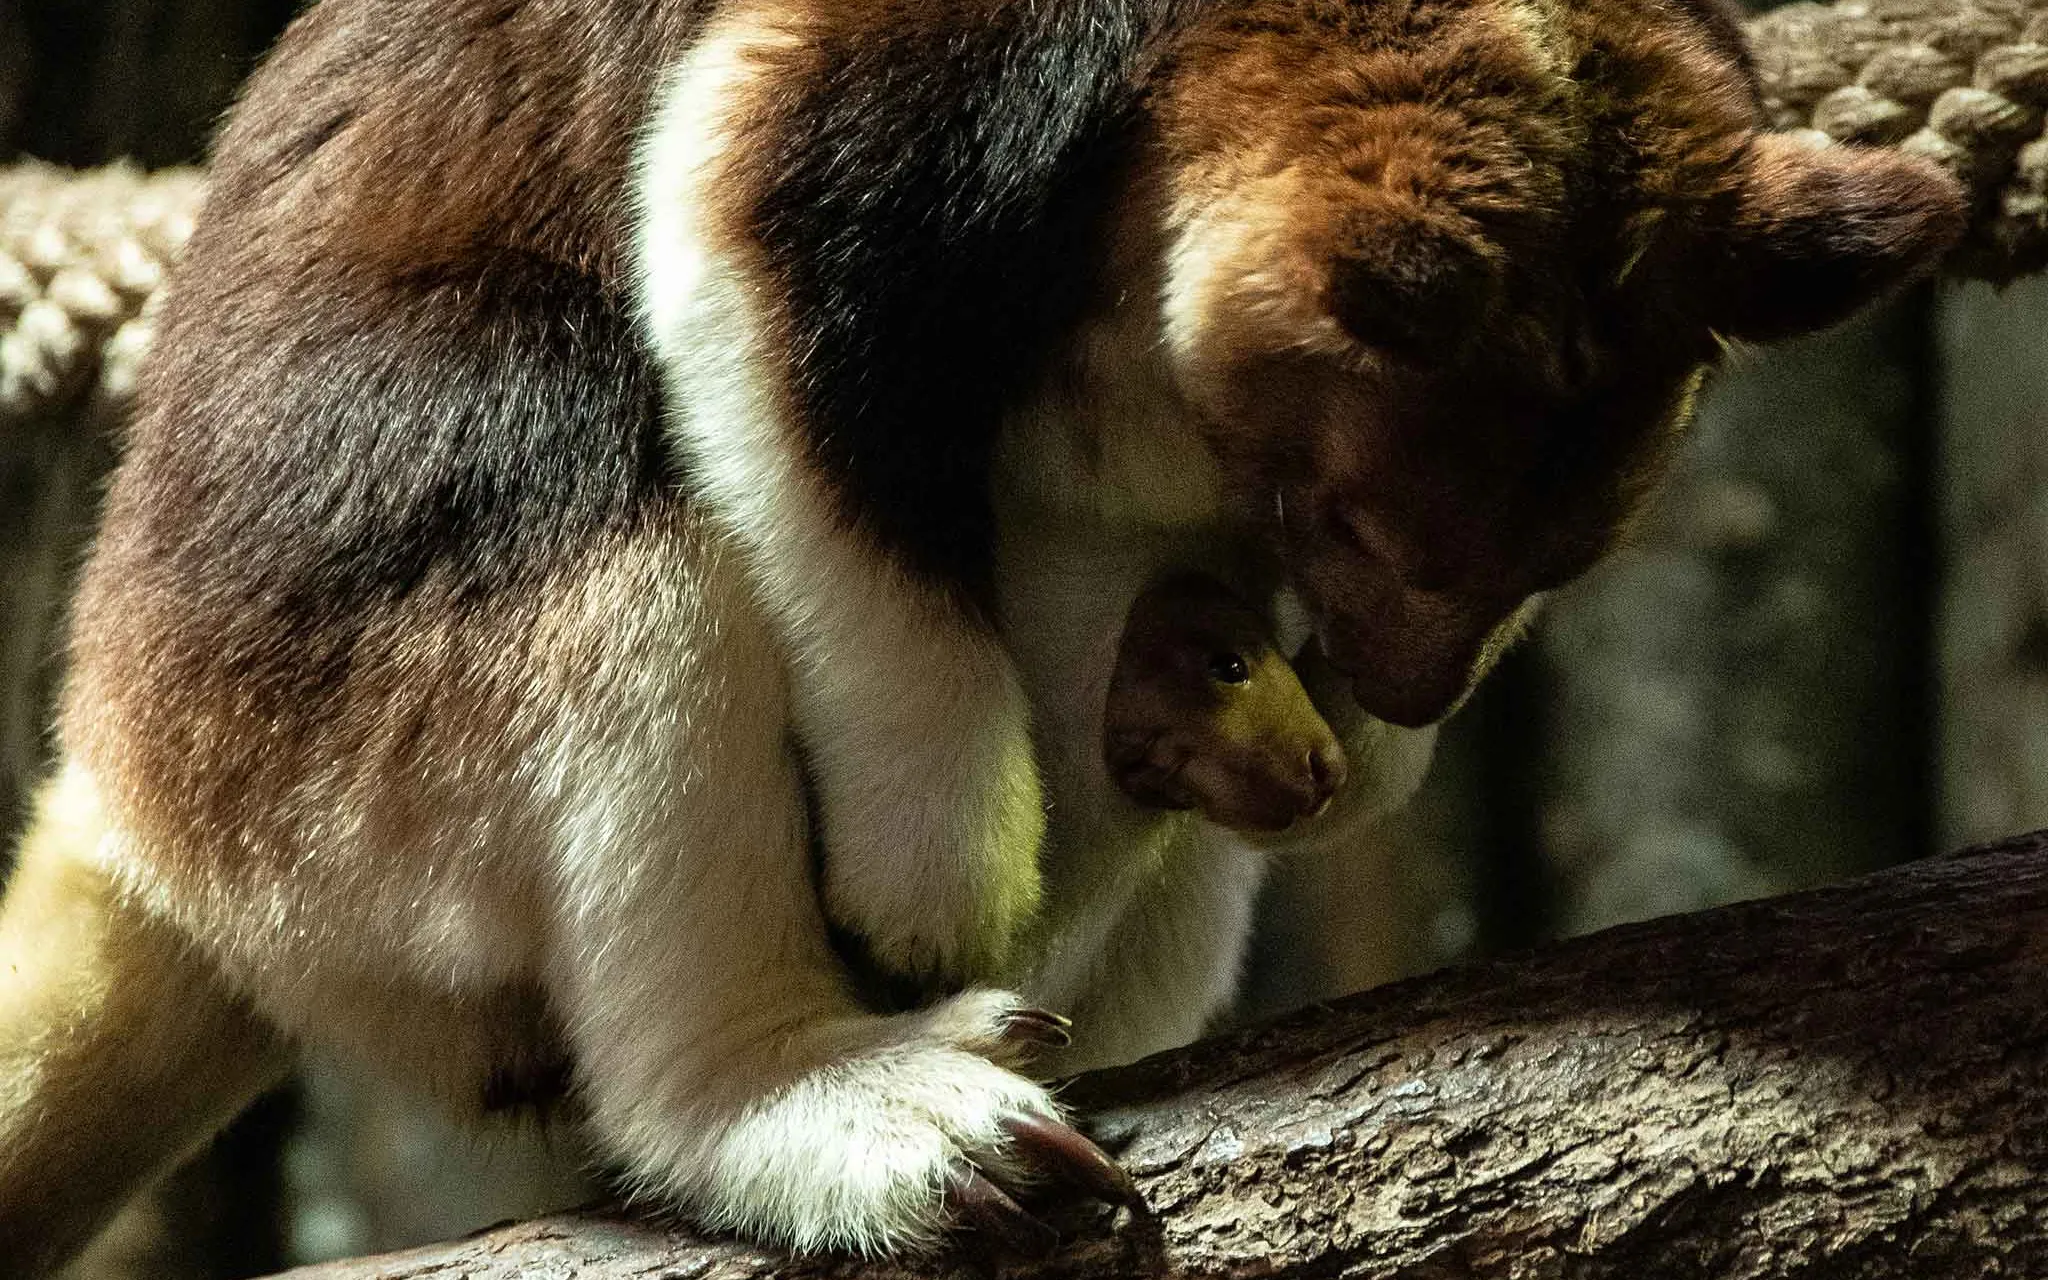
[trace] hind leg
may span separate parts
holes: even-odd
[[[175,932],[125,903],[94,857],[109,831],[92,782],[74,768],[45,788],[0,912],[0,1273],[24,1277],[43,1273],[77,1250],[120,1205],[207,1140],[286,1069],[289,1057],[279,1038],[222,984],[212,968]]]

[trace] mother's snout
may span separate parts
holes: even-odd
[[[1316,622],[1317,633],[1333,665],[1350,680],[1356,701],[1364,712],[1393,725],[1414,728],[1438,722],[1455,710],[1516,636],[1532,601],[1471,592],[1420,590],[1387,580],[1384,574],[1354,572],[1349,578],[1340,571],[1298,575],[1297,585]]]

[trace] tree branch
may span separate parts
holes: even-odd
[[[1919,1280],[2048,1274],[2048,832],[1815,891],[1625,927],[1495,962],[1466,965],[1078,1081],[1067,1095],[1121,1151],[1151,1210],[1141,1218],[1075,1209],[1065,1249],[1046,1261],[1006,1264],[1002,1274],[1033,1280],[1133,1277],[1591,1277],[1736,1280],[1912,1276]],[[299,1280],[523,1275],[896,1280],[987,1275],[990,1261],[965,1255],[914,1266],[792,1260],[623,1219],[570,1215],[497,1229],[462,1242],[291,1272]]]

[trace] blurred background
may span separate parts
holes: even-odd
[[[1449,727],[1425,793],[1372,844],[1342,861],[1278,869],[1243,1007],[1247,1018],[1544,938],[1826,882],[1948,847],[2048,824],[2048,284],[2023,282],[1999,294],[1982,285],[1924,287],[1842,329],[1769,352],[1741,352],[1713,383],[1677,474],[1619,555],[1553,601],[1536,632]],[[51,176],[22,160],[89,168],[124,160],[147,172],[196,163],[236,86],[297,6],[289,0],[0,0],[0,832],[7,848],[49,747],[43,735],[64,598],[118,434],[130,355],[147,340],[147,314],[130,321],[93,281],[59,276],[82,255],[117,263],[113,287],[142,295],[175,248],[197,179],[176,184],[146,235],[86,252],[91,218],[35,196]],[[394,1093],[333,1063],[316,1062],[126,1219],[74,1276],[227,1280],[304,1261],[402,1246],[591,1197],[564,1135],[455,1135]],[[113,341],[104,367],[69,383],[36,372],[51,350]]]

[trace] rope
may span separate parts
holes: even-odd
[[[2044,108],[2048,108],[2048,7],[2031,0],[1838,0],[1836,4],[1796,3],[1761,16],[1749,29],[1774,122],[1780,129],[1809,131],[1835,141],[1889,145],[1936,160],[1956,175],[1977,197],[1977,214],[1969,236],[1945,266],[1953,274],[2004,281],[2048,267],[2048,137],[2043,136]]]
[[[149,176],[126,164],[80,173],[38,163],[0,167],[0,428],[65,410],[95,396],[119,402],[130,394],[139,360],[149,345],[155,304],[165,272],[189,236],[204,184],[197,169],[172,170]]]
[[[1749,29],[1775,126],[1823,139],[1893,146],[1930,157],[1956,173],[1977,196],[1978,215],[1967,240],[1946,265],[1952,274],[2003,281],[2048,267],[2048,0],[1838,0],[1835,4],[1795,3],[1754,20]],[[187,238],[202,192],[202,173],[185,168],[147,176],[126,165],[79,173],[29,162],[0,169],[0,428],[70,408],[83,399],[124,400],[150,336],[154,300],[165,271]]]

